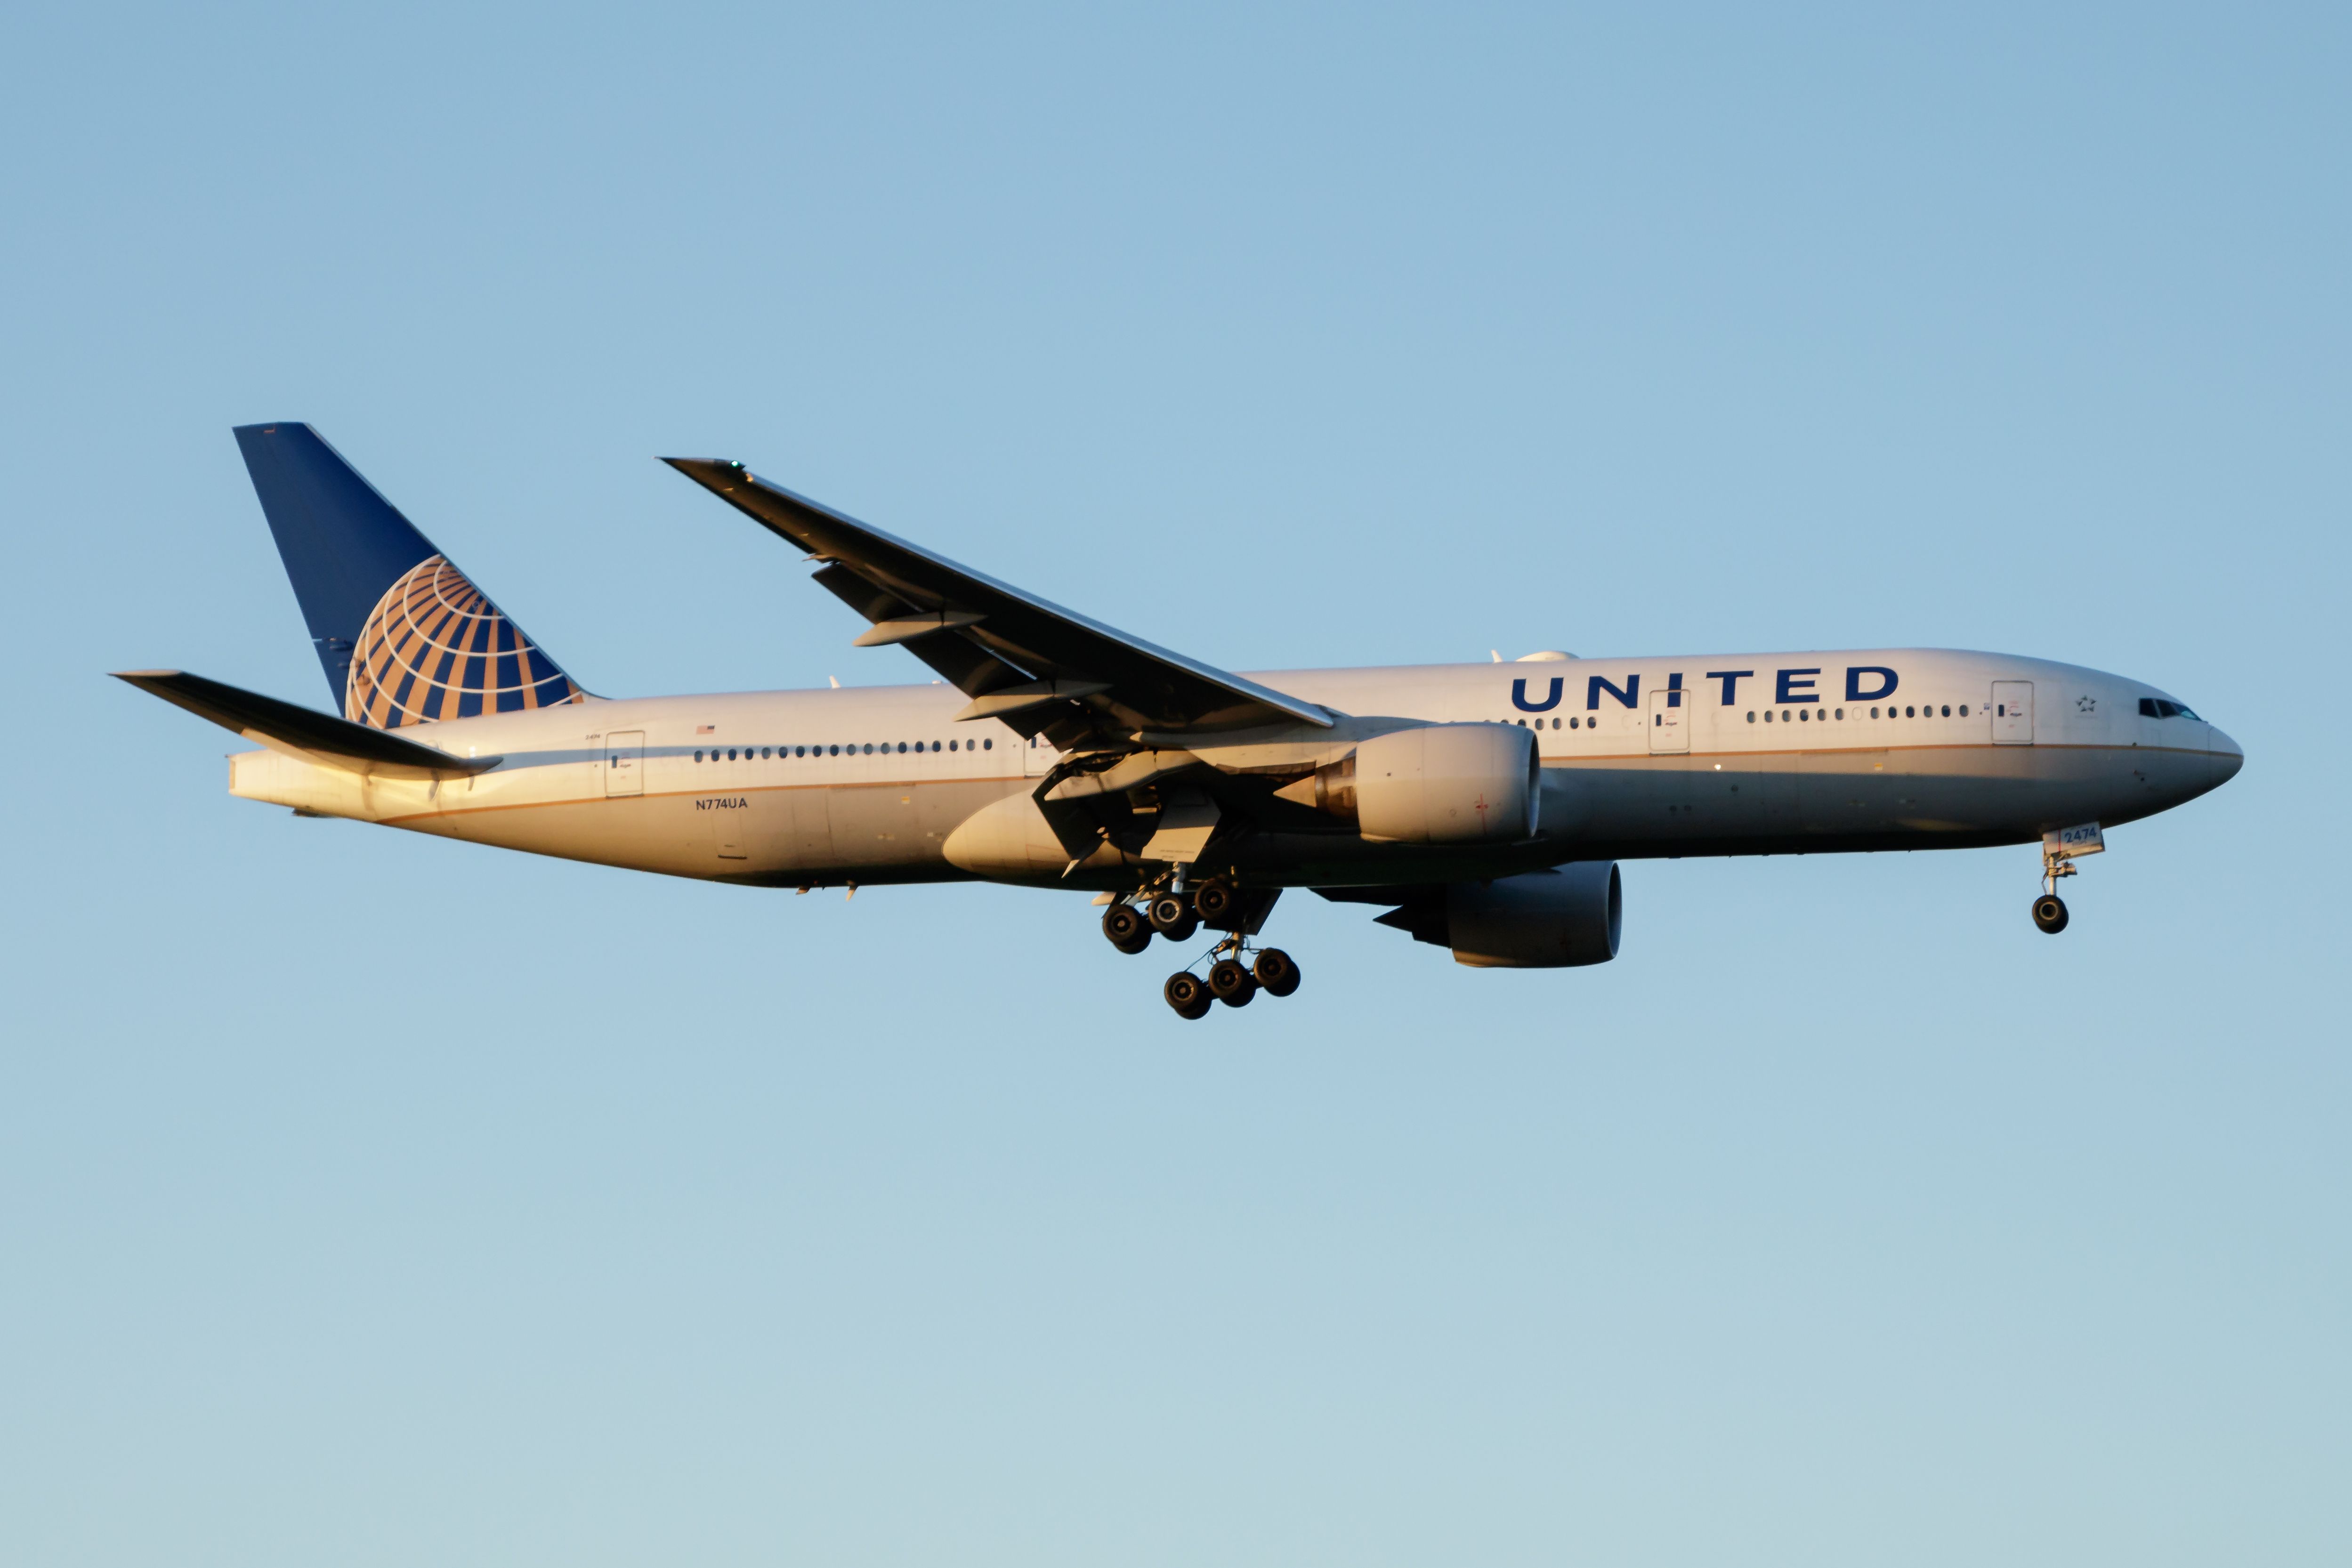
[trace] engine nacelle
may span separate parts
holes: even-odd
[[[1578,966],[1609,962],[1617,955],[1622,922],[1622,884],[1613,861],[1576,864],[1481,882],[1454,884],[1447,888],[1445,940],[1458,963],[1479,967],[1541,968]]]
[[[1363,837],[1381,842],[1442,844],[1522,841],[1536,836],[1540,795],[1540,766],[1533,733],[1516,726],[1482,722],[1415,726],[1360,742],[1350,760],[1353,777],[1318,782],[1325,808],[1353,816]]]

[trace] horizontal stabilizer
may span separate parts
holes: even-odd
[[[116,678],[267,747],[307,761],[359,773],[404,778],[451,778],[480,773],[498,765],[502,757],[460,758],[387,731],[178,670],[116,671]]]

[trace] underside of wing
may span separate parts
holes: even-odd
[[[1130,743],[1139,733],[1175,734],[1292,724],[1329,727],[1333,715],[1322,708],[1186,658],[1049,603],[757,478],[738,462],[667,458],[667,462],[824,563],[814,578],[872,623],[858,645],[902,644],[972,700],[960,718],[996,718],[1027,735],[1042,734],[1064,750]]]

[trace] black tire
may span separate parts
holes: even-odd
[[[2045,894],[2036,900],[2032,908],[2032,918],[2036,927],[2045,933],[2054,935],[2063,931],[2069,922],[2069,912],[2063,901],[2054,894]]]
[[[1234,912],[1237,902],[1236,893],[1231,884],[1219,878],[1201,883],[1192,892],[1193,908],[1202,922],[1217,929],[1230,929],[1227,923]]]
[[[1218,1000],[1234,1008],[1246,1005],[1254,997],[1258,988],[1257,983],[1247,969],[1235,960],[1229,958],[1213,964],[1208,976],[1208,987]]]
[[[1169,978],[1163,988],[1163,994],[1170,1006],[1186,1020],[1198,1020],[1209,1012],[1213,998],[1208,987],[1188,972],[1179,972]]]
[[[1198,923],[1190,900],[1186,896],[1171,892],[1164,892],[1151,899],[1147,908],[1147,916],[1151,926],[1162,934],[1181,941],[1179,930],[1187,937]]]
[[[1103,932],[1111,944],[1124,954],[1135,955],[1143,952],[1150,945],[1153,933],[1152,929],[1133,905],[1122,901],[1112,905],[1106,910],[1102,922]]]
[[[1300,973],[1297,964],[1286,952],[1276,949],[1265,949],[1260,952],[1255,961],[1255,975],[1258,984],[1269,994],[1278,998],[1289,996],[1297,990],[1300,982]]]

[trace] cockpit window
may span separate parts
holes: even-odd
[[[2201,722],[2196,714],[2185,705],[2170,700],[2148,698],[2138,699],[2139,716],[2158,719],[2179,717]]]

